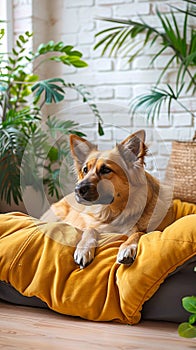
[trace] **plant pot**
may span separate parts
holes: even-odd
[[[180,200],[189,202],[196,203],[196,141],[173,141],[171,154],[166,171],[166,175],[167,181],[173,182],[174,189],[173,196],[175,198],[182,199]]]

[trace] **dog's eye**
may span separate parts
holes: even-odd
[[[88,173],[88,169],[87,166],[84,166],[82,170],[84,174],[87,174]]]
[[[106,165],[102,165],[100,169],[100,173],[101,175],[110,173],[111,172],[113,171],[108,167]]]

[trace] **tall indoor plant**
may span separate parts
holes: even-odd
[[[103,46],[102,55],[108,53],[115,56],[119,54],[124,57],[130,62],[143,51],[144,47],[149,43],[149,51],[155,43],[158,44],[158,52],[152,54],[152,63],[160,56],[168,51],[172,52],[171,57],[168,62],[166,61],[165,65],[155,85],[151,87],[149,93],[137,96],[131,100],[131,111],[134,112],[140,110],[145,111],[147,118],[155,118],[159,116],[162,107],[165,102],[167,103],[168,116],[170,116],[171,106],[174,101],[178,103],[186,112],[190,113],[194,120],[195,114],[181,101],[181,97],[185,90],[193,95],[196,93],[196,74],[195,70],[196,64],[196,25],[194,21],[190,21],[196,17],[196,5],[195,0],[183,0],[181,1],[188,4],[185,9],[178,8],[170,6],[169,14],[163,14],[157,8],[156,12],[159,22],[159,26],[153,26],[144,21],[141,17],[137,22],[130,19],[101,18],[102,20],[117,24],[116,25],[103,30],[97,33],[96,36],[99,40],[95,46],[95,50],[96,48]],[[163,77],[175,61],[177,72],[174,86],[166,83],[165,88],[160,87]],[[184,15],[183,22],[177,20],[176,13]]]
[[[39,66],[47,61],[69,65],[79,68],[87,67],[87,63],[82,58],[82,53],[70,45],[66,45],[62,42],[58,42],[50,41],[46,44],[42,43],[34,53],[28,49],[29,40],[33,37],[31,33],[27,32],[23,35],[19,35],[15,46],[10,54],[0,54],[0,198],[10,204],[13,202],[19,204],[22,200],[22,188],[28,185],[32,185],[35,189],[39,189],[44,185],[50,196],[55,196],[59,198],[60,181],[59,176],[60,170],[64,164],[64,158],[69,155],[67,140],[65,136],[71,133],[77,133],[81,136],[80,126],[75,122],[68,120],[58,120],[55,116],[51,117],[47,117],[43,127],[42,125],[43,115],[42,109],[45,104],[58,103],[63,100],[67,89],[74,89],[81,95],[83,102],[87,102],[98,122],[98,130],[101,135],[103,133],[101,117],[91,95],[85,86],[67,82],[61,78],[51,78],[44,80],[40,80],[34,69],[36,65]],[[3,28],[0,33],[0,40],[4,34]]]

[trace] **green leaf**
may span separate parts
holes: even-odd
[[[88,103],[88,104],[94,115],[102,125],[103,121],[103,120],[101,116],[97,106],[94,102],[94,100],[89,91],[87,91],[86,86],[82,85],[84,84],[75,85],[77,84],[64,83],[64,86],[71,88],[75,90],[83,97],[83,101]],[[99,129],[99,126],[98,127]]]
[[[32,82],[30,83],[37,81],[38,81],[39,77],[38,75],[32,74],[28,74],[27,76],[26,74],[25,81],[26,82]]]
[[[189,323],[192,324],[196,323],[196,314],[193,314],[189,316]]]
[[[47,178],[44,178],[44,184],[47,184],[48,189],[48,193],[50,196],[54,196],[55,195],[58,200],[60,198],[59,193],[59,177],[60,169],[56,169],[52,171],[51,169],[47,169],[48,171]]]
[[[100,122],[98,124],[98,132],[100,136],[103,136],[104,135],[104,131],[102,126]]]
[[[19,139],[21,143],[24,139],[24,135],[17,130],[13,127],[6,127],[0,131],[0,137],[1,141],[0,146],[0,156],[1,160],[0,165],[0,172],[1,194],[0,193],[1,199],[5,199],[8,204],[11,204],[12,198],[17,205],[22,199],[21,195],[20,180],[20,170],[21,154],[18,148]]]
[[[196,337],[196,327],[193,326],[187,322],[183,322],[185,323],[181,323],[178,328],[178,332],[181,337],[189,338],[193,338]]]
[[[61,41],[57,43],[54,45],[54,50],[57,51],[61,51],[64,47],[64,43]]]
[[[56,56],[50,57],[50,60],[57,61],[55,62],[60,62],[64,64],[71,65],[78,68],[85,67],[89,66],[88,65],[85,61],[81,60],[78,56],[72,56],[64,55],[62,56]]]
[[[25,39],[23,35],[19,35],[20,42],[21,41],[24,45],[27,41],[27,39]]]
[[[19,48],[22,48],[22,46],[19,40],[16,40],[16,43]]]
[[[54,115],[53,117],[49,116],[46,122],[46,124],[48,127],[50,133],[53,138],[56,138],[57,134],[57,133],[61,133],[63,135],[68,135],[76,130],[79,125],[80,124],[73,122],[75,121],[67,120],[58,120]]]
[[[8,57],[9,62],[14,65],[16,63],[16,59],[15,61],[12,57]]]
[[[33,33],[28,31],[27,32],[26,30],[25,35],[29,38],[33,36]]]
[[[184,297],[182,300],[182,304],[185,310],[186,310],[191,313],[196,313],[196,296],[186,296],[188,297]]]
[[[106,18],[101,18],[101,20],[112,22],[115,22],[119,24],[122,24],[122,26],[118,26],[111,28],[103,30],[96,34],[96,36],[107,34],[107,35],[100,40],[94,47],[94,49],[96,49],[100,46],[104,44],[104,47],[102,51],[102,55],[104,55],[111,45],[111,47],[109,55],[111,56],[114,51],[116,56],[120,51],[122,48],[124,44],[126,47],[128,36],[130,40],[135,38],[138,35],[143,32],[147,31],[146,40],[147,41],[143,44],[145,45],[148,41],[150,34],[153,33],[154,29],[149,26],[145,23],[140,23],[135,21],[118,19]],[[107,32],[111,32],[108,35]],[[139,49],[138,52],[139,54]]]
[[[109,55],[115,54],[115,56],[120,53],[124,52],[124,57],[128,57],[128,61],[131,62],[134,58],[140,54],[142,50],[148,42],[152,45],[159,39],[161,39],[161,47],[156,54],[153,55],[152,63],[156,58],[162,55],[165,50],[169,49],[173,49],[173,55],[171,60],[167,62],[160,75],[157,84],[160,82],[163,76],[170,67],[175,58],[177,63],[181,62],[182,66],[176,80],[177,90],[179,87],[180,77],[182,83],[185,73],[190,81],[190,84],[188,90],[194,86],[196,86],[196,82],[194,78],[194,74],[190,72],[189,66],[194,62],[193,64],[196,65],[196,60],[195,56],[190,57],[186,62],[188,51],[195,54],[196,50],[196,36],[193,32],[191,35],[191,39],[189,39],[190,35],[186,35],[193,31],[188,24],[188,16],[190,8],[186,8],[182,30],[176,15],[173,11],[170,11],[169,15],[161,14],[157,8],[156,15],[160,20],[162,28],[157,27],[153,27],[144,22],[144,20],[140,17],[140,22],[130,20],[110,18],[98,18],[101,20],[116,23],[117,27],[107,28],[97,33],[96,37],[103,36],[95,46],[94,50],[103,45],[102,55],[109,51]],[[137,43],[139,43],[138,36],[142,33],[144,33],[143,46],[131,55],[131,51],[136,48],[131,44],[133,39],[137,39]],[[129,33],[126,39],[125,41],[125,33]],[[118,27],[120,23],[122,27]],[[193,61],[189,61],[191,57]],[[195,14],[196,16],[196,9]]]
[[[173,8],[178,11],[182,13],[184,13],[190,16],[196,17],[196,5],[195,0],[185,0],[183,1],[187,2],[187,7],[186,9],[182,9],[176,6],[172,5],[169,5]],[[192,4],[192,6],[189,6],[189,4]]]
[[[70,64],[77,68],[87,67],[88,65],[86,62],[80,59],[76,56],[70,56],[69,59]]]
[[[22,200],[21,195],[21,174],[24,179],[22,186],[30,183],[36,188],[40,188],[43,184],[40,178],[40,164],[45,171],[44,176],[44,182],[47,186],[51,194],[59,196],[59,169],[65,157],[69,157],[68,144],[66,135],[73,133],[82,136],[86,136],[78,130],[79,126],[78,124],[68,120],[64,121],[52,118],[46,123],[46,127],[43,132],[40,122],[42,118],[40,110],[44,103],[59,102],[64,99],[65,92],[65,88],[74,89],[81,95],[83,100],[87,103],[94,116],[98,119],[99,127],[99,132],[103,134],[102,120],[98,109],[90,93],[85,86],[66,83],[62,78],[53,78],[42,81],[38,81],[39,77],[34,74],[27,74],[27,65],[32,63],[42,55],[43,59],[39,59],[37,64],[32,65],[35,70],[43,63],[49,60],[51,55],[43,56],[49,52],[61,63],[68,62],[69,64],[79,68],[88,66],[86,62],[82,60],[82,53],[70,45],[65,45],[61,42],[48,41],[50,42],[40,45],[39,50],[34,53],[29,51],[27,43],[32,34],[27,31],[24,35],[20,35],[16,41],[15,47],[5,63],[6,67],[0,77],[0,94],[5,96],[5,109],[3,105],[4,100],[1,99],[0,104],[4,113],[0,123],[0,181],[1,185],[0,198],[4,198],[10,204],[13,200],[18,203]],[[51,136],[61,136],[55,140],[55,146],[50,147]],[[28,99],[25,97],[33,93],[34,99]],[[4,62],[0,56],[0,63]],[[36,104],[40,101],[40,107]],[[64,137],[65,141],[61,141]],[[47,162],[43,164],[46,159]]]
[[[17,56],[18,56],[18,52],[13,48],[12,50],[14,55]]]
[[[0,92],[5,92],[7,90],[7,86],[5,84],[1,84],[0,82]]]
[[[156,88],[152,88],[149,94],[144,94],[137,96],[133,99],[132,100],[130,105],[130,109],[134,115],[136,111],[139,110],[145,111],[147,114],[147,118],[148,120],[151,116],[153,120],[156,116],[158,117],[159,115],[155,115],[156,111],[160,111],[160,109],[163,103],[167,99],[169,95],[163,90],[158,89]]]
[[[63,63],[63,64],[72,65],[79,68],[82,67],[86,67],[87,65],[86,61],[81,60],[82,54],[80,51],[74,49],[73,45],[68,45],[64,46],[63,42],[59,41],[61,42],[55,43],[54,41],[50,41],[46,44],[40,44],[35,55],[36,55],[37,58],[39,55],[43,55],[49,52],[58,52],[63,53],[65,54],[60,56],[56,55],[47,59],[51,60]]]
[[[35,92],[35,96],[39,98],[43,92],[44,94],[44,100],[46,104],[49,104],[53,102],[57,103],[63,100],[64,98],[64,90],[58,85],[53,83],[55,82],[64,83],[63,79],[53,78],[52,79],[44,80],[37,83],[32,87],[32,91]]]
[[[58,160],[59,154],[58,150],[57,148],[53,146],[54,147],[51,147],[48,153],[48,157],[51,162],[56,162]]]
[[[119,34],[120,31],[118,30],[119,31],[115,31],[115,33],[112,33],[108,34],[103,38],[99,41],[97,43],[94,47],[94,51],[95,50],[103,44],[105,44],[105,46],[102,51],[102,56],[103,56],[105,52],[106,52],[109,45],[108,42],[109,44],[109,40],[111,43],[111,40],[109,39],[113,38],[114,40],[115,36],[115,35]],[[99,32],[98,34],[100,34]]]
[[[0,31],[0,39],[2,39],[5,34],[5,32],[4,28],[1,28]]]
[[[68,50],[70,51],[66,50],[62,50],[62,52],[66,52],[69,56],[75,56],[79,58],[83,57],[82,56],[82,53],[80,51],[73,49],[75,50]]]

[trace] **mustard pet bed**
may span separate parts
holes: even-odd
[[[0,214],[0,280],[14,287],[24,297],[36,297],[53,310],[63,314],[81,317],[85,319],[96,321],[115,321],[128,324],[135,324],[140,321],[142,309],[146,301],[152,298],[161,285],[169,275],[196,255],[196,205],[175,200],[174,204],[175,214],[175,222],[166,228],[163,232],[155,231],[143,236],[140,240],[136,259],[131,266],[120,265],[116,263],[116,257],[120,244],[127,239],[125,235],[101,235],[94,260],[89,266],[81,270],[75,263],[73,257],[76,242],[78,238],[78,233],[76,229],[63,223],[45,223],[21,213]]]

